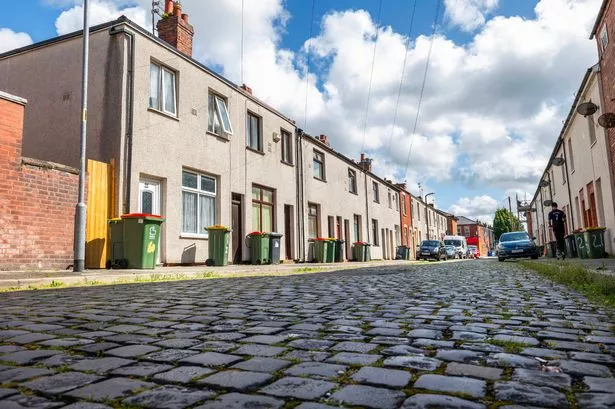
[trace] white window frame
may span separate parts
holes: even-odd
[[[219,129],[223,132],[217,130],[215,120],[210,117],[211,109],[208,110],[208,132],[212,133],[219,136],[222,132],[228,135],[232,135],[233,131],[228,108],[226,100],[222,97],[213,92],[209,92],[208,97],[208,104],[213,103],[213,113],[218,122]]]
[[[358,191],[357,186],[357,175],[355,170],[348,168],[348,179],[349,187],[348,189],[350,193],[357,194]]]
[[[605,23],[602,28],[600,32],[600,41],[602,48],[603,51],[606,50],[609,41],[608,34],[607,24]]]
[[[217,190],[218,185],[217,178],[211,175],[206,174],[190,170],[184,169],[182,171],[182,182],[181,186],[182,196],[182,211],[180,220],[181,222],[181,237],[189,237],[208,238],[208,232],[204,228],[205,226],[201,226],[200,213],[200,206],[201,196],[214,197],[214,219],[213,224],[216,224],[217,214]],[[196,222],[197,228],[197,232],[184,232],[184,225],[183,202],[183,192],[193,193],[197,195],[197,218]],[[187,187],[183,185],[183,177],[184,173],[192,174],[197,176],[197,188]],[[214,183],[214,192],[203,189],[201,184],[202,182],[202,178],[212,179]],[[202,232],[199,232],[199,227],[203,227]]]
[[[151,67],[155,65],[158,69],[158,77],[157,81],[158,89],[158,106],[152,106],[151,93],[151,87],[150,90],[150,96],[149,107],[155,110],[172,116],[177,117],[177,72],[170,69],[162,65],[152,61],[150,64],[150,76],[152,72]],[[166,88],[164,83],[165,79],[165,72],[172,75],[174,93],[173,98],[173,111],[167,111],[165,102],[167,96],[165,92]],[[151,78],[150,83],[151,85]]]

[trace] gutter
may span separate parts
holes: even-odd
[[[600,9],[590,35],[589,39],[593,41],[595,34],[596,34],[601,21],[603,16],[606,11],[607,5],[609,2],[609,0],[603,0],[603,2]]]

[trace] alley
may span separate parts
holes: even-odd
[[[479,260],[414,266],[380,267],[299,276],[189,281],[7,293],[0,298],[0,408],[97,408],[136,406],[167,408],[286,408],[314,409],[332,407],[399,408],[480,408],[525,405],[533,407],[613,407],[615,403],[615,319],[572,291],[547,281],[512,262]]]

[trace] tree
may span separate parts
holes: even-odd
[[[518,231],[523,229],[522,225],[518,218],[512,213],[508,210],[504,208],[501,208],[496,211],[493,224],[494,232],[496,240],[498,240],[502,233],[514,231]]]

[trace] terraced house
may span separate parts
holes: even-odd
[[[192,58],[193,29],[187,15],[176,10],[158,22],[158,38],[125,17],[91,28],[90,42],[88,141],[88,207],[86,265],[90,268],[103,268],[108,257],[107,219],[131,212],[160,214],[165,217],[159,245],[160,264],[202,264],[208,257],[208,234],[204,227],[220,224],[232,227],[230,260],[237,263],[250,259],[244,236],[253,231],[276,231],[283,234],[281,256],[288,260],[310,260],[309,240],[317,236],[334,237],[346,240],[346,255],[354,241],[371,242],[373,258],[393,258],[400,239],[399,188],[372,173],[369,160],[364,158],[358,163],[333,150],[326,139],[308,136],[295,126],[294,121],[254,96],[247,85],[238,86]],[[75,32],[0,55],[0,90],[28,99],[23,138],[23,155],[75,167],[79,164],[80,82],[82,32]]]

